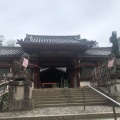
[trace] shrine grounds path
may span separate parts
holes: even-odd
[[[18,111],[8,112],[4,112],[0,113],[0,120],[3,118],[7,118],[6,117],[10,118],[13,117],[11,118],[22,117],[28,117],[43,116],[54,116],[69,115],[73,115],[88,114],[92,113],[93,114],[111,113],[113,112],[112,107],[106,106],[86,106],[86,108],[85,112],[83,106],[70,106],[68,107],[53,107],[49,108],[51,107],[47,108],[37,108],[30,111]],[[120,113],[120,107],[119,107],[114,108],[116,109],[116,113]],[[102,118],[100,119],[89,119],[90,120],[102,120],[104,119]],[[107,118],[105,119],[104,120],[113,120],[113,118],[110,119]],[[88,119],[84,119],[84,120],[88,120]],[[120,120],[120,118],[117,119]],[[78,120],[80,119],[75,119]]]

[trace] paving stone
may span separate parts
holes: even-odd
[[[90,113],[88,114],[96,113],[100,113],[98,114],[109,112],[113,113],[111,112],[113,112],[112,107],[106,106],[87,106],[85,112],[83,106],[71,106],[69,107],[60,107],[44,108],[37,108],[30,111],[20,111],[8,112],[4,112],[0,113],[0,118],[9,117],[33,117],[33,119],[34,120],[34,117],[40,116],[43,117],[41,116],[46,116],[46,120],[50,120],[49,116],[56,116],[61,116],[59,117],[57,117],[56,120],[61,120],[63,119],[62,116],[64,116],[64,119],[65,120],[72,120],[73,118],[77,120],[77,119],[79,120],[80,117],[77,117],[77,114],[79,116],[81,114]],[[120,107],[116,107],[116,112],[119,112],[120,114]],[[51,120],[53,120],[56,118],[54,117],[52,119],[52,117],[51,118]],[[82,120],[85,117],[81,117]],[[94,119],[94,116],[89,117],[91,118],[93,117]],[[72,116],[72,115],[76,115],[76,116]],[[41,120],[42,120],[42,118],[40,119]],[[69,115],[71,116],[68,116]],[[39,117],[38,119],[39,120]]]

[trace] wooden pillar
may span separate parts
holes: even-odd
[[[73,74],[71,72],[70,79],[70,88],[74,88],[74,83],[73,78]]]
[[[75,80],[74,82],[75,71],[74,66],[75,68],[75,59],[73,58],[71,62],[70,71],[70,87],[73,88],[74,88],[74,84]]]
[[[71,81],[71,85],[73,88],[76,87],[80,87],[80,80],[79,69],[75,69],[73,73],[72,72]]]
[[[35,88],[39,88],[40,84],[40,69],[36,67],[34,69],[34,86]]]
[[[73,85],[73,81],[72,72],[72,68],[70,63],[68,68],[67,66],[67,70],[69,78],[69,86],[70,88],[74,86],[71,85]]]
[[[77,71],[77,87],[80,87],[80,68],[78,68]]]
[[[80,69],[78,68],[76,69],[74,69],[74,75],[77,85],[77,87],[80,87]],[[75,58],[73,62],[74,62],[74,67],[77,67],[78,66],[80,61],[78,60],[80,59]],[[73,80],[73,82],[74,82],[74,81]],[[74,87],[75,87],[75,86],[74,85]]]
[[[71,88],[73,88],[77,86],[78,87],[80,87],[80,69],[79,68],[77,69],[74,68],[77,67],[79,64],[79,59],[76,58],[78,57],[74,57],[71,61],[69,65],[68,72],[69,70],[68,74],[69,72],[69,76],[70,82],[69,80],[70,84],[69,82]]]

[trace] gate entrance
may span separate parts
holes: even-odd
[[[79,69],[77,70],[73,69],[76,68],[78,65],[79,67],[81,57],[83,57],[84,53],[88,50],[94,45],[96,44],[96,41],[90,41],[85,39],[81,39],[80,35],[67,35],[61,36],[38,35],[33,35],[27,34],[24,40],[18,40],[18,43],[26,53],[30,55],[30,62],[34,64],[35,64],[34,71],[34,80],[35,88],[39,88],[40,83],[41,85],[41,87],[55,87],[53,86],[61,87],[65,87],[67,82],[69,82],[71,88],[78,87],[80,86],[79,80],[80,82],[80,77],[79,73],[80,73]],[[67,68],[67,72],[59,71],[61,70],[56,68],[59,67],[65,67]],[[40,72],[40,69],[43,68],[48,68],[46,71]],[[67,80],[67,77],[69,73],[69,79],[71,80]],[[54,69],[50,67],[54,66]],[[40,66],[40,67],[36,67],[38,66]]]
[[[41,88],[53,88],[57,87],[60,88],[64,87],[68,87],[68,75],[66,71],[65,72],[65,68],[61,68],[49,67],[51,68],[46,68],[41,70],[40,73],[40,84]]]

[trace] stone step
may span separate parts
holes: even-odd
[[[83,100],[83,98],[84,97],[69,97],[71,98],[67,97],[69,98],[61,97],[43,97],[45,98],[38,96],[40,97],[34,97],[33,100],[48,100],[48,101],[52,100],[50,101],[55,100]],[[104,98],[100,97],[94,97],[94,99],[91,95],[91,97],[85,97],[84,99],[87,100],[91,99],[102,100],[106,100]]]
[[[71,95],[67,94],[55,94],[57,95],[53,94],[43,95],[36,94],[31,95],[34,97],[38,96],[39,97],[40,96],[45,97],[49,96],[47,97],[54,96],[83,96],[83,94],[69,94]],[[104,97],[98,94],[84,94],[84,96],[97,96],[95,97],[99,96]]]
[[[61,101],[34,101],[34,103],[38,105],[39,104],[54,104],[67,103],[65,104],[70,103],[72,103],[70,104],[75,103],[82,103],[83,105],[83,100],[63,100]],[[85,100],[85,103],[104,103],[102,102],[107,103],[103,100],[95,100],[91,99],[93,100]]]
[[[31,93],[34,95],[39,95],[43,96],[48,95],[83,95],[83,93],[42,93],[43,94],[37,93]],[[98,95],[98,93],[86,92],[84,92],[85,95],[94,95],[92,94],[97,95]]]
[[[114,117],[112,112],[107,112],[103,113],[90,113],[76,114],[68,115],[70,114],[62,115],[56,115],[50,116],[52,115],[37,116],[26,116],[16,117],[18,116],[14,117],[8,117],[0,118],[0,120],[114,120]],[[120,120],[119,116],[120,118],[120,113],[118,113],[116,114],[118,118],[117,120]]]
[[[39,104],[35,103],[34,106],[34,108],[38,108],[51,107],[59,107],[72,106],[83,106],[84,104],[82,103],[66,103],[52,104]],[[85,103],[85,107],[86,106],[89,106],[94,105],[92,106],[99,105],[106,105],[106,103],[104,102],[89,102]]]
[[[50,92],[62,93],[67,92],[73,92],[71,93],[78,92],[83,92],[81,91],[90,92],[88,91],[96,92],[90,89],[90,90],[83,89],[85,90],[73,90],[75,89],[71,90],[41,90],[37,89],[39,90],[33,90],[33,92],[37,92],[42,93],[47,92],[51,93]]]
[[[31,98],[34,99],[45,99],[43,98],[48,99],[83,99],[83,96],[47,96],[45,97],[35,96]],[[84,99],[89,99],[93,98],[98,99],[106,99],[100,96],[84,96]]]
[[[41,94],[36,92],[35,94],[34,92],[31,94],[36,95],[40,95],[44,96],[45,95],[82,95],[83,93],[82,92],[76,93],[41,93]],[[97,95],[99,93],[88,92],[84,92],[84,94],[89,95],[89,94],[92,95],[92,94]]]
[[[32,100],[37,101],[49,101],[47,102],[52,101],[56,101],[69,100],[83,100],[84,99],[83,98],[39,98],[41,99],[37,98],[33,98]],[[106,99],[102,98],[96,98],[90,97],[92,98],[84,98],[85,101],[86,99],[86,101],[89,100],[99,100],[97,101],[102,100],[106,101]]]
[[[51,96],[60,95],[65,95],[63,96],[67,95],[65,96],[73,95],[71,96],[79,95],[79,96],[83,95],[83,93],[78,93],[80,94],[75,93],[73,94],[69,93],[71,94],[67,93],[57,93],[59,94],[53,93],[55,94],[45,93],[46,94],[33,93],[33,96],[48,96],[53,95]],[[87,95],[85,96],[90,95],[97,95],[101,96],[97,93],[84,93],[84,95]]]
[[[45,99],[43,98],[48,99],[83,99],[83,96],[54,96],[56,97],[52,96],[54,97],[50,96],[43,97],[39,97],[35,96],[37,97],[32,97],[32,99]],[[105,99],[105,98],[98,96],[94,97],[96,96],[85,96],[84,99],[92,99],[90,98],[103,99],[101,98]]]
[[[33,92],[37,92],[38,91],[42,93],[43,92],[78,92],[87,91],[85,92],[90,91],[94,91],[90,89],[77,89],[79,90],[69,89],[69,88],[64,90],[63,88],[63,90],[59,89],[57,90],[53,88],[52,90],[50,89],[51,90],[47,89],[48,90],[42,89],[34,89]]]
[[[60,95],[63,96],[61,95],[66,96],[70,96],[68,95],[73,96],[83,96],[83,93],[76,94],[75,92],[75,94],[63,93],[59,94],[61,93],[55,94],[57,93],[52,94],[44,93],[46,94],[33,93],[33,96],[57,96],[55,95],[60,96]],[[98,96],[102,96],[97,93],[84,93],[85,96],[90,95],[88,96],[92,95],[96,96],[94,95]]]
[[[33,95],[32,98],[75,98],[76,97],[83,98],[83,95],[48,95],[44,96],[38,95]],[[95,97],[94,98],[96,97],[97,98],[104,98],[102,96],[98,95],[84,95],[85,98]]]
[[[43,89],[33,90],[33,95],[32,97],[34,102],[34,106],[35,108],[42,107],[49,107],[66,106],[75,106],[79,105],[77,106],[83,105],[83,95],[82,90],[81,88],[73,89],[74,88],[63,89],[59,88],[61,89]],[[85,88],[84,90],[86,91],[84,91],[85,103],[87,105],[105,105],[106,103],[105,99],[99,94],[89,88]]]
[[[34,94],[35,92],[39,93],[37,92],[42,93],[46,93],[44,92],[49,93],[53,93],[51,92],[60,93],[67,93],[71,92],[72,93],[76,93],[77,92],[78,93],[83,91],[81,90],[76,90],[78,91],[74,90],[61,90],[63,91],[59,90],[55,91],[57,90],[47,90],[49,91],[45,90],[41,90],[37,89],[39,90],[33,90]],[[94,92],[96,91],[90,90],[84,90],[84,92],[90,92],[88,91]]]
[[[83,93],[82,91],[76,92],[70,92],[72,91],[68,92],[54,92],[56,91],[50,92],[44,92],[46,91],[42,92],[36,91],[37,92],[32,91],[33,94],[37,93],[38,94],[54,94],[52,93],[57,94],[69,94],[67,93],[72,94],[79,94]],[[90,93],[96,94],[98,92],[92,91],[84,91],[84,93]]]
[[[72,90],[68,88],[68,90],[56,90],[52,89],[54,90],[44,89],[33,89],[33,92],[41,92],[39,93],[48,92],[80,92],[85,91],[86,92],[90,91],[95,92],[94,90],[90,89],[82,89],[76,90],[72,89]]]

